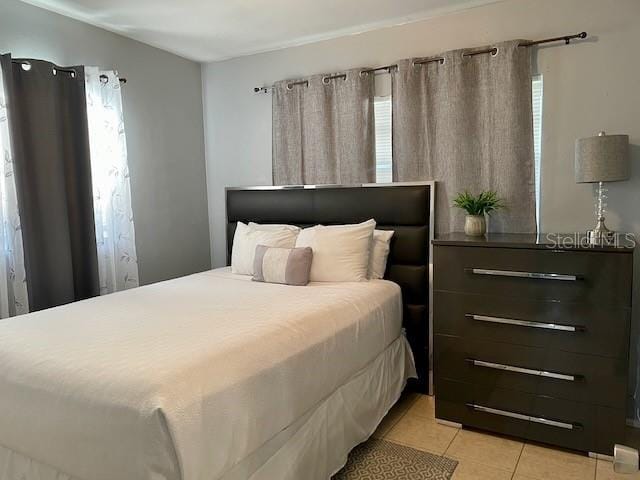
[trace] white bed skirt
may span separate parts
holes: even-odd
[[[408,379],[416,376],[412,354],[405,337],[401,336],[366,367],[335,391],[312,410],[281,432],[218,479],[211,478],[205,480],[326,480],[343,467],[352,448],[369,438],[385,415],[398,399]],[[22,454],[11,450],[0,445],[0,480],[91,480],[72,477]]]

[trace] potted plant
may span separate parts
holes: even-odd
[[[490,215],[493,211],[504,208],[502,201],[498,196],[496,191],[491,190],[485,191],[475,196],[466,191],[459,193],[454,200],[454,206],[462,209],[468,213],[465,219],[465,234],[469,236],[483,236],[486,232],[486,220],[485,215]]]

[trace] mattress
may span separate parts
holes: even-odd
[[[353,447],[370,437],[380,422],[399,398],[408,378],[417,378],[410,348],[405,337],[401,336],[360,372],[336,390],[322,402],[246,457],[219,480],[326,480],[345,465],[348,454]],[[83,480],[65,474],[57,469],[0,445],[0,480]]]
[[[0,446],[78,479],[222,479],[280,434],[289,429],[351,381],[401,336],[401,310],[400,287],[384,280],[354,283],[320,283],[302,287],[255,283],[224,268],[77,303],[0,322]]]

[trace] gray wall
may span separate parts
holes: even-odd
[[[584,231],[593,225],[592,186],[574,184],[573,161],[575,138],[596,134],[599,130],[630,134],[633,145],[633,180],[610,185],[608,224],[613,228],[640,233],[640,92],[640,66],[637,49],[640,36],[640,0],[509,0],[415,23],[279,51],[208,64],[203,69],[209,209],[214,266],[224,265],[225,259],[224,234],[224,186],[271,183],[271,95],[253,94],[252,87],[259,85],[268,85],[277,80],[315,73],[333,72],[356,66],[377,66],[412,56],[425,56],[452,49],[476,46],[514,38],[536,39],[587,30],[591,40],[579,45],[539,48],[536,57],[536,70],[544,75],[541,230],[548,232]],[[380,90],[386,90],[385,81],[380,78]]]
[[[15,57],[32,57],[48,60],[61,65],[86,64],[116,69],[128,79],[123,95],[139,268],[142,283],[150,283],[207,269],[210,265],[209,230],[207,215],[202,108],[201,69],[199,64],[91,26],[14,0],[0,0],[0,53],[10,52]]]

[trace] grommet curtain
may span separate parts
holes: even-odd
[[[35,311],[99,295],[98,271],[92,198],[91,169],[84,77],[84,67],[78,66],[61,68],[49,62],[32,59],[13,60],[10,55],[2,55],[1,60],[8,110],[8,122],[11,139],[17,196],[21,222],[30,310]]]
[[[21,225],[18,207],[14,173],[12,149],[9,134],[7,103],[1,67],[0,68],[0,318],[27,313],[29,309]]]
[[[535,232],[535,183],[533,140],[530,49],[517,46],[522,41],[511,41],[498,44],[496,54],[464,55],[468,50],[454,50],[439,56],[445,61],[414,65],[414,59],[402,60],[392,74],[393,130],[393,181],[434,180],[438,182],[436,190],[436,233],[463,231],[465,212],[452,207],[452,200],[459,191],[467,190],[476,194],[483,190],[496,190],[508,208],[493,215],[490,220],[490,230],[494,232]]]
[[[131,192],[120,80],[115,71],[103,71],[96,67],[85,67],[87,110],[91,159],[93,197],[100,291],[100,295],[139,286],[139,282],[133,214],[131,204]]]
[[[275,185],[300,184],[350,184],[371,182],[375,181],[374,84],[373,74],[361,73],[361,69],[353,69],[333,78],[326,75],[318,75],[295,81],[290,80],[277,82],[274,86],[272,103],[273,121],[273,180]]]

